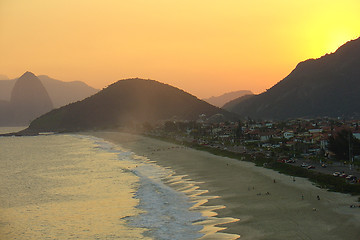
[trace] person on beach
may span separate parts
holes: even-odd
[[[318,194],[317,196],[317,200],[320,200],[320,198]]]

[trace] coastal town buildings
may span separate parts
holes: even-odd
[[[279,159],[296,159],[301,165],[301,162],[316,163],[320,166],[326,167],[328,165],[341,164],[345,166],[351,165],[352,169],[360,169],[360,155],[355,154],[354,149],[350,149],[351,153],[351,158],[340,159],[328,148],[329,142],[329,138],[334,134],[344,129],[350,131],[355,138],[360,138],[359,120],[330,119],[326,118],[312,119],[293,119],[285,121],[257,121],[249,119],[235,122],[217,122],[207,121],[206,116],[201,116],[199,121],[168,121],[158,125],[152,129],[151,135],[170,137],[179,141],[183,141],[239,153],[247,153],[255,156],[260,154],[268,158]]]

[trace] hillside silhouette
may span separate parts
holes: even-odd
[[[266,119],[282,119],[302,117],[360,117],[360,38],[348,42],[342,46],[335,52],[324,56],[318,59],[310,59],[300,63],[296,67],[289,75],[266,92],[241,101],[237,104],[232,104],[225,106],[225,109],[237,113],[242,117],[246,117]]]
[[[26,72],[18,79],[16,81],[13,88],[11,93],[10,102],[4,101],[0,101],[0,124],[9,126],[18,125],[28,125],[30,121],[54,108],[51,100],[46,90],[39,79],[31,72]]]
[[[82,100],[98,92],[100,90],[90,87],[86,83],[79,81],[66,82],[54,79],[48,76],[44,75],[39,75],[38,77],[41,81],[48,92],[54,104],[55,109],[56,108],[67,105],[67,104],[81,100]]]
[[[48,76],[44,75],[40,75],[36,77],[38,77],[41,81],[48,93],[55,108],[67,105],[67,104],[81,100],[94,94],[100,90],[93,88],[89,86],[83,82],[79,81],[66,82],[54,79]],[[13,88],[17,79],[9,80],[3,80],[2,81],[0,77],[0,100],[10,101],[10,96]]]
[[[230,101],[226,103],[221,107],[224,109],[232,109],[237,106],[237,105],[242,103],[242,102],[251,98],[257,95],[252,94],[248,94],[250,95],[244,95],[240,97]]]
[[[6,80],[2,78],[1,80],[0,78],[0,100],[6,101],[10,101],[11,93],[12,90],[15,84],[16,80]]]
[[[31,123],[28,130],[33,131],[72,131],[132,126],[145,123],[151,123],[168,120],[194,120],[198,119],[200,114],[204,114],[210,116],[217,114],[222,114],[228,119],[235,119],[236,115],[219,108],[213,106],[177,88],[153,80],[133,79],[127,79],[118,81],[94,95],[83,100],[52,111],[40,117]]]
[[[219,96],[213,96],[209,98],[203,99],[205,101],[213,105],[218,107],[222,107],[227,103],[233,100],[246,95],[250,95],[254,94],[250,91],[248,90],[240,90],[238,91],[230,92],[223,94]]]

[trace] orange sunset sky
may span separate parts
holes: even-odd
[[[252,0],[76,0],[0,0],[0,73],[12,78],[18,77],[26,71],[31,71],[37,75],[44,74],[63,81],[80,80],[100,89],[119,79],[134,77],[149,78],[176,86],[201,98],[244,89],[259,93],[269,88],[289,74],[298,62],[311,58],[316,58],[333,51],[347,41],[360,36],[360,0]]]

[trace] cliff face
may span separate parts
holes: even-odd
[[[9,103],[3,102],[2,111],[0,122],[3,125],[28,125],[30,121],[49,111],[53,109],[53,105],[49,96],[46,90],[39,79],[31,72],[26,72],[16,81],[13,89],[11,93],[11,98]]]

